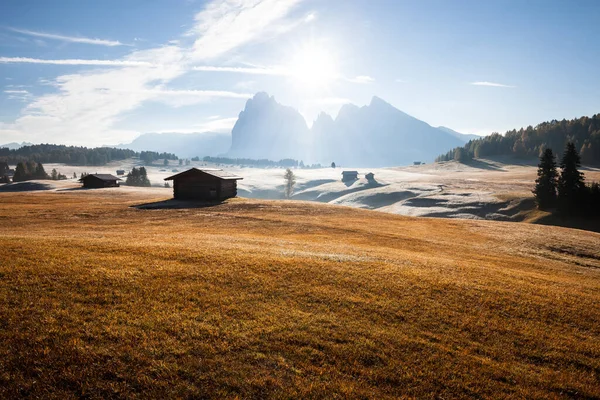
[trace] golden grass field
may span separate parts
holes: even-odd
[[[237,199],[209,208],[142,210],[129,206],[160,200],[131,188],[101,190],[0,194],[0,398],[374,398],[600,398],[600,234],[562,228],[518,223],[416,218],[314,203]]]

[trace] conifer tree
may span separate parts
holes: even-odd
[[[538,168],[536,183],[535,187],[533,191],[537,204],[540,209],[547,209],[555,206],[557,195],[557,167],[554,155],[551,149],[547,148],[542,154]]]
[[[27,180],[27,174],[28,176],[26,164],[22,162],[21,162],[17,164],[13,178],[13,182],[18,182]]]
[[[566,214],[572,214],[578,211],[578,207],[582,204],[586,189],[583,174],[578,170],[581,164],[579,155],[573,143],[569,142],[566,146],[560,165],[561,169],[561,173],[558,179],[558,206],[561,213]]]
[[[34,174],[33,174],[35,179],[48,179],[48,175],[45,170],[42,164],[43,163],[37,163]]]

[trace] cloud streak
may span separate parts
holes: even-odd
[[[39,64],[62,65],[87,66],[106,66],[129,67],[139,67],[143,66],[146,67],[154,65],[150,62],[146,61],[118,60],[97,60],[75,59],[56,59],[52,60],[21,57],[0,57],[0,63],[18,63]]]
[[[260,67],[233,67],[211,66],[196,66],[191,69],[195,71],[208,72],[221,72],[236,73],[249,74],[260,75],[283,76],[287,76],[292,75],[290,71],[282,67],[268,67],[264,68]]]
[[[168,87],[169,83],[189,72],[194,64],[225,55],[249,43],[270,38],[287,31],[293,26],[287,18],[289,11],[302,0],[212,0],[196,17],[195,27],[187,33],[196,39],[192,46],[187,48],[178,43],[172,45],[133,51],[123,58],[115,60],[94,60],[76,59],[50,60],[22,57],[0,57],[0,64],[40,64],[74,66],[105,67],[59,76],[49,82],[57,91],[32,98],[13,123],[0,125],[0,137],[18,137],[20,141],[42,142],[48,138],[68,144],[100,145],[105,143],[122,142],[139,134],[134,130],[117,129],[116,125],[130,112],[146,102],[159,102],[176,107],[218,99],[242,100],[251,97],[251,94],[220,90],[178,90]],[[124,45],[117,41],[57,35],[31,31],[19,30],[22,34],[70,42],[112,46]],[[219,67],[203,66],[197,70],[214,72],[218,71],[268,75],[286,74],[276,69]],[[232,118],[212,122],[212,128],[231,126],[234,122]]]
[[[196,25],[187,35],[199,35],[198,39],[194,42],[192,54],[193,59],[198,60],[213,59],[247,43],[258,40],[270,33],[278,34],[287,30],[284,23],[278,26],[277,22],[282,21],[288,14],[301,0],[215,0],[207,5],[205,9],[195,15]],[[287,24],[292,27],[296,24]]]
[[[65,42],[75,43],[79,43],[95,45],[107,46],[111,47],[116,46],[121,46],[126,45],[118,41],[78,36],[70,36],[40,32],[23,29],[13,28],[7,28],[8,30],[22,34],[30,36],[39,37],[47,39],[57,40]]]
[[[502,88],[514,88],[517,86],[503,84],[499,83],[484,81],[478,81],[476,82],[471,82],[470,85],[477,86],[497,87]]]

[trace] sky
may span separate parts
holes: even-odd
[[[277,102],[297,108],[310,126],[320,111],[335,116],[344,103],[367,104],[374,95],[433,126],[445,126],[461,132],[483,135],[536,124],[547,120],[579,117],[600,112],[600,23],[600,1],[508,0],[409,0],[144,0],[62,1],[4,0],[0,4],[0,143],[16,142],[51,143],[93,146],[126,143],[145,132],[229,132],[248,99],[261,90],[275,96]]]

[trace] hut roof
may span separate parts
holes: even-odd
[[[204,169],[191,168],[183,172],[171,176],[164,179],[166,181],[175,179],[181,176],[196,173],[202,173],[210,175],[220,179],[227,180],[240,180],[244,178],[219,169],[208,168]]]
[[[343,171],[342,174],[358,174],[358,171]]]
[[[121,179],[110,174],[89,174],[82,178],[83,179],[84,179],[88,177],[94,177],[103,181],[110,181],[117,180],[121,180]]]

